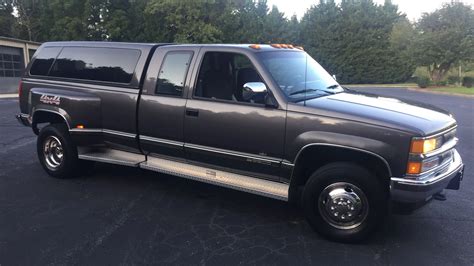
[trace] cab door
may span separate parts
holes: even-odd
[[[184,46],[164,46],[158,48],[151,60],[150,63],[139,105],[138,120],[139,137],[141,149],[148,155],[162,157],[162,156],[180,159],[184,158],[184,117],[187,93],[190,76],[188,73],[192,68],[193,63],[199,50],[197,46],[188,47]]]
[[[282,106],[269,106],[258,100],[265,97],[255,97],[255,100],[242,98],[242,85],[247,82],[258,82],[265,83],[251,59],[245,54],[207,48],[203,48],[195,72],[196,79],[193,83],[194,90],[190,92],[186,107],[184,122],[185,142],[185,150],[187,158],[190,162],[221,168],[227,171],[262,177],[271,180],[279,180],[281,175],[280,166],[283,155],[286,113]],[[269,97],[273,97],[268,90]]]

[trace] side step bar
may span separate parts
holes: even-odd
[[[140,163],[146,161],[145,155],[137,154],[118,150],[102,148],[78,147],[78,155],[79,159],[96,161],[101,162],[121,165],[134,167],[138,167]]]
[[[203,167],[175,161],[160,158],[150,157],[146,160],[145,156],[128,152],[108,149],[91,149],[81,148],[79,151],[79,158],[83,159],[128,166],[132,166],[167,174],[229,188],[259,195],[285,201],[288,201],[288,197],[289,185],[248,176]]]

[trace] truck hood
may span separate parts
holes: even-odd
[[[337,117],[384,126],[423,135],[428,135],[442,130],[457,123],[452,115],[448,112],[439,108],[429,105],[417,102],[382,96],[371,94],[351,92],[344,92],[328,96],[312,99],[306,101],[305,106],[322,115]]]

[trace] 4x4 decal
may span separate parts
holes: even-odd
[[[59,105],[61,100],[62,99],[58,96],[54,96],[42,95],[40,98],[40,102],[44,103],[45,104],[50,104]]]

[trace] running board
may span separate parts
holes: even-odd
[[[105,148],[78,147],[78,155],[79,159],[88,160],[121,165],[134,167],[138,167],[140,163],[145,161],[146,159],[144,155],[140,154]]]
[[[288,195],[289,185],[283,183],[275,182],[253,177],[202,167],[180,162],[153,157],[148,156],[148,160],[144,155],[112,149],[102,148],[78,147],[78,155],[79,159],[136,167],[176,176],[229,188],[268,197],[285,201],[288,201]]]
[[[140,168],[146,169],[158,172],[177,176],[189,179],[216,185],[268,197],[286,201],[288,201],[288,195],[289,185],[287,184],[251,177],[223,171],[211,169],[174,161],[158,158],[154,158],[149,156],[147,161],[140,163]]]

